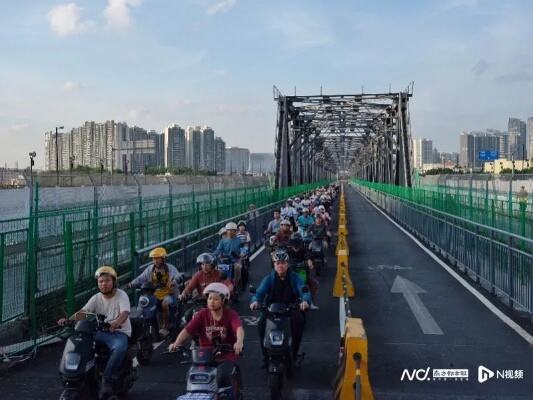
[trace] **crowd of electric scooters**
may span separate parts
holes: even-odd
[[[57,321],[59,325],[68,327],[69,331],[59,369],[64,388],[59,399],[77,399],[89,392],[97,399],[117,399],[126,395],[136,379],[137,364],[147,365],[151,362],[155,343],[165,341],[169,344],[166,354],[176,354],[190,361],[186,391],[178,400],[242,399],[242,382],[238,359],[243,350],[245,332],[240,318],[233,306],[244,298],[244,292],[250,292],[249,308],[260,313],[257,320],[262,354],[261,366],[267,370],[270,399],[283,399],[285,382],[305,357],[299,350],[308,310],[318,310],[317,297],[320,277],[324,272],[327,251],[331,241],[330,225],[332,208],[339,191],[339,184],[331,184],[299,197],[288,199],[282,208],[275,211],[264,231],[264,245],[270,256],[272,268],[256,287],[250,285],[252,239],[246,227],[259,215],[252,205],[247,220],[228,223],[219,230],[220,240],[214,251],[200,254],[196,259],[197,270],[192,276],[182,273],[167,261],[167,251],[162,247],[154,248],[149,255],[152,261],[143,271],[122,289],[117,286],[117,272],[111,266],[101,266],[95,274],[99,291],[75,314]],[[134,300],[135,307],[131,307],[127,290]]]

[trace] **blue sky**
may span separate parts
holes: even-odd
[[[230,145],[248,147],[253,151],[273,151],[276,105],[272,99],[272,84],[288,93],[317,94],[322,84],[324,93],[359,93],[363,84],[365,92],[375,92],[404,89],[410,81],[415,81],[411,109],[412,134],[416,137],[430,137],[441,151],[457,151],[459,131],[490,128],[506,129],[508,116],[533,117],[533,1],[457,0],[430,1],[198,0],[19,0],[0,0],[0,135],[5,145],[0,147],[0,164],[27,166],[27,153],[35,148],[38,154],[38,166],[43,166],[44,132],[60,124],[69,129],[89,120],[115,119],[160,131],[170,123],[185,125],[208,124]]]

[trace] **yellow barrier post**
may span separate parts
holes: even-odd
[[[355,288],[351,280],[346,255],[339,255],[338,258],[337,270],[333,290],[333,296],[339,298],[346,296],[347,297],[355,297]]]
[[[339,256],[339,250],[344,250],[347,252],[344,254],[349,255],[349,249],[345,234],[341,232],[339,232],[338,237],[337,244],[335,252],[335,255]]]
[[[375,400],[368,375],[368,342],[362,319],[354,318],[348,318],[346,321],[344,339],[344,349],[342,370],[343,375],[337,382],[337,386],[335,389],[335,400],[352,400],[356,399],[356,392],[361,394],[360,400]],[[358,364],[359,368],[355,368]]]

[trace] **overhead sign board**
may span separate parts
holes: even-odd
[[[499,158],[499,151],[495,150],[484,150],[478,152],[478,160],[483,161],[493,161]]]

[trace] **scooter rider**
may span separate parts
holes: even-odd
[[[209,347],[213,346],[213,338],[216,337],[220,338],[222,344],[232,345],[234,352],[222,353],[219,360],[220,363],[217,368],[220,375],[231,380],[234,389],[234,393],[238,393],[241,379],[239,369],[235,362],[238,355],[243,351],[244,335],[244,330],[239,316],[237,312],[227,307],[230,295],[228,288],[222,283],[210,283],[204,290],[203,293],[207,298],[207,308],[200,310],[179,334],[174,343],[170,344],[169,351],[175,351],[178,347],[183,346],[190,338],[199,338],[199,343],[200,347]]]
[[[313,238],[325,240],[330,241],[330,233],[327,229],[327,227],[323,219],[322,214],[318,213],[315,217],[315,223],[310,226],[307,230],[307,234]]]
[[[304,284],[299,275],[292,271],[288,270],[288,261],[289,257],[286,251],[282,250],[278,250],[273,254],[274,266],[274,270],[265,277],[261,282],[255,294],[251,299],[250,310],[257,310],[260,304],[266,303],[267,306],[273,303],[282,303],[288,305],[300,302],[299,306],[300,310],[293,310],[291,314],[291,328],[293,343],[293,358],[297,360],[299,347],[302,339],[305,322],[305,318],[303,311],[307,310],[311,301],[309,293],[303,290]],[[266,322],[265,316],[261,314],[258,325],[261,346],[264,358],[263,365],[266,362],[264,344],[264,338]]]
[[[306,233],[307,229],[314,223],[314,219],[309,213],[309,209],[307,208],[303,208],[302,211],[302,215],[299,216],[297,220],[298,225],[301,229],[303,233]]]
[[[91,297],[81,310],[77,311],[70,319],[78,321],[85,318],[85,313],[93,313],[105,315],[105,322],[109,322],[109,332],[103,332],[99,331],[96,333],[95,340],[107,346],[110,352],[110,356],[103,374],[103,378],[99,393],[99,399],[106,398],[112,394],[113,381],[115,380],[114,372],[118,370],[125,357],[128,346],[128,339],[131,335],[132,328],[129,316],[130,312],[130,304],[128,296],[125,292],[117,287],[117,275],[114,269],[109,266],[102,266],[96,270],[95,277],[97,281],[99,292]],[[63,318],[58,321],[58,325],[66,325],[67,319]]]
[[[226,236],[221,239],[213,254],[217,257],[221,256],[229,258],[234,267],[233,278],[233,283],[236,291],[239,286],[241,275],[241,271],[242,267],[239,260],[240,256],[240,250],[241,240],[236,236],[237,226],[234,222],[230,222],[225,225],[226,231]]]
[[[309,252],[305,245],[301,235],[299,232],[293,233],[289,242],[287,250],[289,257],[289,266],[294,272],[298,273],[304,282],[309,288],[313,302],[309,304],[311,310],[318,310],[318,306],[315,305],[316,296],[318,291],[318,282],[314,277],[313,271],[314,269],[313,261],[309,254]]]
[[[196,258],[196,263],[200,266],[201,270],[195,273],[190,280],[179,296],[179,300],[183,300],[193,293],[194,289],[200,297],[201,295],[202,297],[205,287],[214,282],[220,282],[222,278],[220,273],[216,268],[216,261],[214,256],[209,253],[202,253]]]
[[[281,222],[281,227],[277,234],[276,233],[275,238],[273,242],[274,247],[282,247],[286,248],[293,232],[292,231],[291,226],[292,226],[289,220],[285,219]]]
[[[297,218],[298,214],[296,210],[293,206],[293,201],[290,197],[286,202],[285,207],[284,206],[281,210],[281,216],[282,218],[287,219],[291,216]]]
[[[264,233],[274,235],[279,231],[280,227],[281,219],[281,215],[279,210],[275,210],[273,213],[273,217],[274,219],[270,221]]]
[[[238,229],[236,236],[241,240],[241,244],[249,246],[251,243],[251,238],[250,234],[247,230],[247,226],[245,220],[240,220],[237,225]]]
[[[146,282],[151,282],[156,288],[154,295],[157,299],[162,310],[163,322],[163,327],[159,330],[160,336],[167,336],[169,333],[170,308],[176,304],[176,298],[174,294],[174,289],[177,281],[181,275],[174,266],[166,262],[167,252],[163,247],[153,248],[149,255],[153,262],[136,278],[127,285],[131,288],[139,286]]]

